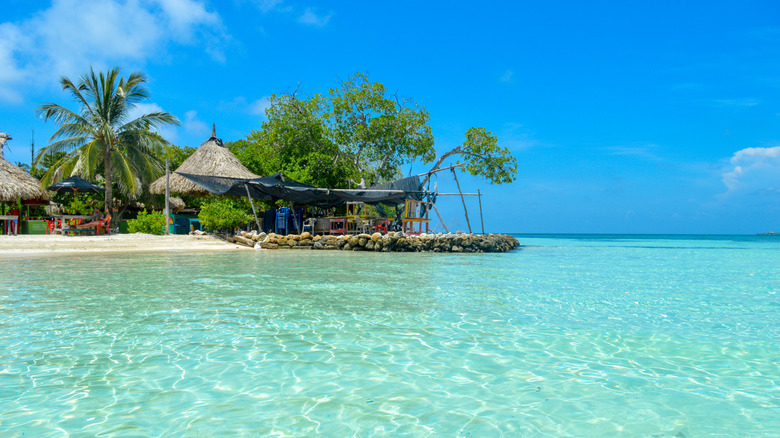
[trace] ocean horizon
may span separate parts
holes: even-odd
[[[722,436],[751,437],[780,436],[780,372],[777,361],[780,354],[780,236],[736,235],[516,234],[522,249],[501,254],[387,253],[328,251],[242,251],[210,254],[158,253],[0,259],[0,429],[9,436],[185,436],[244,435],[313,436],[642,436],[665,437]]]

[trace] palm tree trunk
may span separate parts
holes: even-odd
[[[104,169],[105,193],[105,208],[108,213],[112,215],[112,219],[111,222],[113,223],[117,220],[113,216],[113,203],[112,184],[111,155],[109,150],[104,153]]]

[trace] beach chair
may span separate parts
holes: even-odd
[[[95,235],[100,235],[100,231],[101,229],[105,229],[107,235],[110,235],[110,229],[111,215],[107,215],[104,219],[100,220],[98,224],[94,227]]]
[[[305,220],[302,225],[302,232],[309,231],[312,235],[316,234],[315,229],[315,225],[317,221],[315,217],[310,217]]]
[[[378,220],[375,225],[373,231],[375,232],[379,232],[382,234],[387,234],[388,224],[388,219],[384,219],[382,220]]]
[[[355,226],[353,231],[352,229],[352,233],[357,234],[365,234],[369,233],[370,229],[370,224],[365,221],[359,216],[354,217]]]
[[[45,219],[45,220],[47,224],[47,234],[53,234],[55,230],[59,225],[61,221],[55,218],[51,218],[53,219]]]
[[[10,216],[16,216],[16,219],[6,220],[5,223],[5,234],[13,234],[18,235],[19,231],[19,218],[20,212],[18,209],[14,209],[10,211]]]

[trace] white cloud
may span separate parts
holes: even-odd
[[[499,146],[508,148],[513,151],[518,151],[527,149],[538,146],[539,142],[533,138],[532,133],[527,130],[522,124],[514,122],[508,122],[498,131],[497,135],[499,139]]]
[[[25,75],[23,68],[19,66],[14,56],[14,51],[18,50],[22,47],[24,39],[17,27],[6,23],[0,24],[0,67],[0,100],[15,102],[21,101],[22,97],[18,89],[15,85],[21,82]]]
[[[229,101],[220,101],[217,106],[218,111],[230,113],[243,113],[262,116],[263,120],[265,117],[265,110],[271,106],[270,101],[268,96],[249,102],[247,100],[244,96],[238,96]]]
[[[161,6],[167,18],[170,23],[174,38],[183,38],[188,42],[191,38],[194,30],[201,26],[213,26],[217,27],[221,26],[221,21],[218,14],[207,11],[204,4],[193,0],[159,0]]]
[[[503,82],[511,82],[514,74],[514,71],[512,70],[506,70],[503,74],[500,79]]]
[[[731,171],[722,174],[722,180],[728,189],[727,194],[742,193],[757,193],[780,192],[780,146],[767,148],[747,148],[736,152],[730,161],[733,167]]]
[[[224,33],[220,18],[216,13],[207,11],[202,1],[194,0],[55,0],[49,8],[41,11],[24,22],[0,24],[0,61],[4,71],[0,72],[0,99],[11,101],[15,100],[14,90],[35,82],[55,83],[60,75],[71,77],[84,73],[85,67],[91,65],[96,69],[102,69],[130,61],[141,62],[165,52],[170,41],[186,44],[204,43],[205,51],[218,61],[224,60],[219,42],[228,38]]]
[[[165,112],[165,110],[156,103],[138,103],[132,108],[128,114],[128,121],[132,120],[146,114],[149,114],[155,112]],[[176,126],[166,125],[165,126],[159,127],[154,130],[166,140],[176,143],[179,137]]]
[[[134,119],[143,115],[155,112],[163,112],[164,110],[158,104],[154,103],[136,103],[133,107],[128,114],[128,120]]]
[[[301,16],[299,16],[298,21],[300,23],[317,27],[323,27],[328,24],[329,20],[333,17],[333,12],[329,12],[328,15],[320,15],[316,12],[314,8],[307,8]]]
[[[284,0],[259,0],[255,3],[257,3],[259,9],[264,13],[272,11],[272,10],[281,9],[280,7]]]
[[[760,104],[760,100],[747,98],[745,99],[727,99],[715,100],[714,103],[716,106],[723,107],[752,107]]]
[[[255,115],[259,115],[265,118],[265,112],[271,105],[269,97],[264,97],[257,100],[250,104],[250,108],[249,109],[251,114]]]
[[[610,155],[629,156],[657,162],[664,161],[662,158],[655,154],[654,150],[658,149],[658,145],[648,145],[644,146],[617,146],[605,147],[604,149],[608,151]]]
[[[201,138],[205,140],[209,138],[211,134],[211,130],[207,123],[203,122],[197,118],[197,112],[194,110],[190,110],[185,113],[185,117],[182,123],[182,128],[191,135]],[[190,146],[196,147],[200,145],[191,145]]]

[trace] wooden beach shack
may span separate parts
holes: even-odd
[[[4,145],[6,141],[12,139],[11,136],[4,133],[0,133],[0,202],[7,203],[35,200],[42,202],[49,201],[48,193],[44,190],[39,181],[23,170],[6,160],[3,153]],[[19,234],[20,216],[20,211],[16,208],[11,208],[9,212],[0,211],[0,219],[3,223],[3,230],[6,234],[10,233]]]

